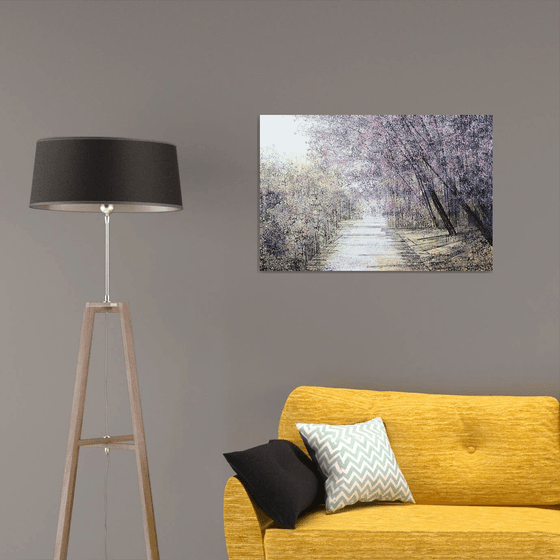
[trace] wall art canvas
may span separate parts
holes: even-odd
[[[492,271],[493,264],[493,115],[260,115],[260,271]]]

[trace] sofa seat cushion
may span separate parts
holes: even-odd
[[[265,531],[266,560],[400,560],[411,558],[418,560],[549,560],[560,558],[560,507],[502,506],[461,506],[408,504],[404,503],[370,504],[358,503],[335,514],[327,514],[323,507],[308,513],[297,520],[294,531],[271,527]]]

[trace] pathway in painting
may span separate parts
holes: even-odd
[[[338,237],[325,252],[312,260],[308,265],[308,270],[337,271],[413,271],[428,270],[425,266],[397,232],[386,227],[386,220],[382,217],[369,217],[361,220],[347,221],[338,233]]]

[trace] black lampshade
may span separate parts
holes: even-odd
[[[117,138],[85,137],[42,138],[37,143],[30,203],[31,208],[66,211],[99,212],[101,204],[113,204],[115,212],[162,212],[182,210],[182,202],[176,146],[162,142]]]

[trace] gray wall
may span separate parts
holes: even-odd
[[[231,471],[220,453],[255,446],[275,437],[283,401],[294,387],[303,384],[439,393],[535,395],[559,395],[559,4],[554,1],[311,1],[113,2],[6,1],[0,2],[0,234],[2,317],[0,322],[2,450],[0,454],[0,560],[40,560],[52,557],[58,513],[83,304],[103,298],[103,217],[28,210],[35,140],[51,136],[120,136],[168,141],[178,145],[185,209],[173,215],[115,215],[112,221],[112,299],[130,301],[161,556],[163,560],[226,560],[222,523],[222,488]],[[263,114],[491,113],[495,124],[495,260],[493,273],[356,273],[310,274],[258,273],[258,115]],[[116,560],[146,557],[133,454],[112,451],[109,475],[109,557]],[[92,449],[81,454],[70,546],[72,560],[103,558],[103,452]],[[109,372],[110,434],[125,434],[131,430],[118,329],[109,321],[111,368]],[[102,321],[98,321],[83,435],[90,438],[104,434]]]

